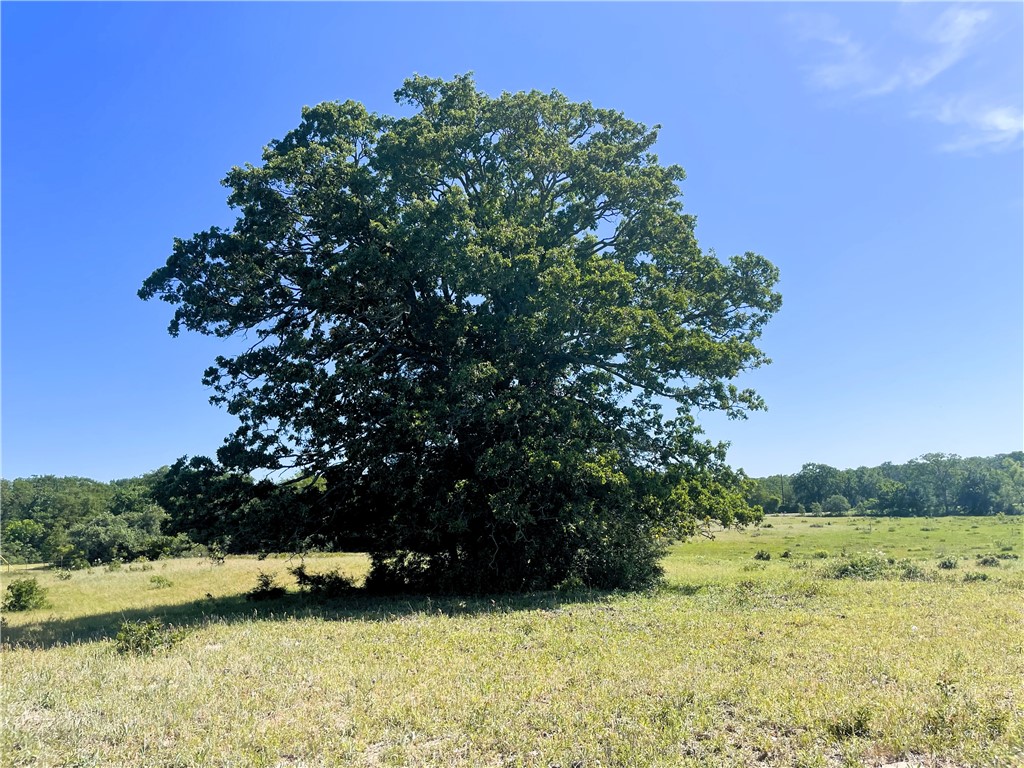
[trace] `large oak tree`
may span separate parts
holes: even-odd
[[[717,408],[735,417],[763,405],[757,394],[729,384],[740,372],[768,362],[755,344],[765,323],[780,305],[776,267],[753,252],[724,261],[699,247],[680,200],[681,167],[660,165],[652,150],[658,131],[554,92],[483,95],[468,75],[449,81],[414,76],[395,95],[413,114],[399,118],[369,113],[361,104],[329,102],[303,110],[300,126],[266,148],[261,166],[234,167],[224,180],[239,216],[231,231],[215,228],[175,242],[172,255],[139,292],[176,305],[170,333],[185,329],[226,337],[245,333],[256,343],[240,355],[219,357],[204,379],[240,425],[218,454],[223,464],[244,470],[291,468],[326,485],[324,523],[363,520],[376,543],[369,584],[396,589],[521,590],[571,583],[632,588],[653,581],[664,546],[712,519],[727,523],[748,514],[721,446],[702,440],[692,413]]]

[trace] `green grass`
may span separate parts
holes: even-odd
[[[297,595],[285,558],[169,561],[111,571],[96,567],[60,582],[53,571],[15,568],[0,575],[0,587],[27,572],[50,590],[48,608],[4,616],[2,764],[21,766],[693,766],[878,766],[910,757],[941,766],[1024,766],[1024,571],[1021,560],[1003,557],[997,566],[976,566],[979,554],[1024,554],[1023,521],[992,519],[871,520],[773,517],[768,528],[726,533],[677,546],[666,560],[667,584],[649,594],[555,594],[466,599],[352,597],[320,604]],[[872,551],[917,564],[924,578],[836,579],[825,576],[846,550],[847,559]],[[118,653],[116,636],[123,623],[156,617],[164,623],[167,641],[150,653]],[[265,603],[244,600],[260,572],[273,574],[294,593]],[[310,572],[337,568],[358,578],[367,561],[358,554],[307,558]],[[955,570],[937,568],[946,556],[959,559]],[[752,559],[758,549],[772,554],[769,562]],[[986,581],[964,581],[970,573],[987,573]]]

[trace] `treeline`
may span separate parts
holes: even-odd
[[[207,457],[183,458],[172,465],[138,477],[104,483],[77,477],[39,476],[0,482],[0,551],[8,562],[46,562],[67,568],[110,562],[205,554],[325,550],[368,551],[373,545],[362,533],[369,527],[340,489],[327,489],[322,482],[276,482],[225,471]],[[851,512],[893,516],[1024,514],[1024,451],[984,458],[964,458],[948,454],[930,453],[905,464],[842,470],[824,464],[806,463],[799,473],[746,480],[746,501],[768,512],[836,515]]]
[[[759,505],[768,513],[788,513],[838,515],[853,511],[858,513],[887,516],[908,516],[1024,514],[1024,451],[983,458],[977,457],[963,458],[954,454],[930,453],[904,464],[885,463],[880,466],[841,470],[825,464],[807,463],[794,475],[777,475],[749,480],[747,503]]]
[[[178,555],[188,551],[195,545],[187,537],[171,535],[166,529],[168,514],[153,500],[152,489],[161,477],[162,470],[139,477],[106,483],[78,477],[37,476],[9,481],[0,479],[0,509],[2,513],[0,541],[5,559],[10,562],[51,562],[62,567],[75,567],[95,562],[108,562],[115,559],[155,558],[162,554]]]
[[[182,458],[174,464],[139,477],[104,483],[80,477],[37,476],[0,482],[0,551],[9,563],[46,562],[68,569],[97,563],[221,553],[257,553],[263,551],[304,551],[312,549],[365,548],[367,544],[333,517],[333,498],[317,483],[277,483],[225,471],[206,457]]]

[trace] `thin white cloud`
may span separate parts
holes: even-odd
[[[915,90],[925,86],[966,57],[981,27],[991,16],[988,10],[951,8],[942,13],[922,37],[935,47],[927,55],[905,59],[899,64],[895,71],[869,89],[867,95],[882,95],[898,90]]]
[[[973,103],[969,100],[960,99],[947,101],[930,115],[940,123],[958,128],[958,137],[940,146],[943,151],[954,152],[1007,149],[1018,144],[1024,133],[1024,110],[1018,107],[1003,105],[997,106]]]
[[[810,69],[810,79],[814,85],[828,90],[861,89],[876,79],[877,74],[871,62],[870,54],[861,43],[842,30],[834,19],[825,15],[794,14],[789,17],[790,22],[796,27],[799,35],[805,40],[815,41],[824,45],[827,51],[826,60]]]
[[[983,54],[987,31],[992,27],[992,10],[975,7],[948,7],[926,25],[919,25],[901,38],[890,28],[875,36],[872,46],[842,28],[834,16],[802,14],[789,16],[792,27],[803,40],[818,44],[820,58],[808,69],[809,81],[814,87],[857,99],[870,99],[900,94],[911,101],[910,115],[954,128],[956,135],[938,148],[947,152],[997,151],[1019,146],[1024,129],[1019,94],[999,98],[989,90],[987,102],[979,96],[980,87],[965,93],[961,78],[941,76],[972,57]]]
[[[863,86],[876,76],[863,46],[845,35],[837,35],[824,40],[835,48],[835,60],[817,67],[812,76],[817,84],[827,89],[836,90],[854,86]]]

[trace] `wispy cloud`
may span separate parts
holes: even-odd
[[[901,61],[896,71],[869,91],[870,95],[881,95],[902,89],[914,90],[931,83],[934,79],[966,57],[975,41],[982,26],[991,17],[988,10],[952,8],[943,12],[922,37],[934,46],[932,51],[921,57]]]
[[[803,39],[819,42],[826,47],[825,60],[810,69],[810,79],[814,85],[828,90],[863,89],[878,78],[877,72],[872,62],[870,53],[864,45],[842,30],[833,18],[823,15],[793,14],[790,19]]]
[[[954,152],[1007,149],[1018,144],[1024,132],[1024,110],[1018,107],[1002,106],[995,107],[982,104],[971,104],[969,100],[949,100],[930,114],[939,123],[955,127],[958,131],[958,137],[940,146],[943,151]]]
[[[790,17],[800,38],[818,45],[819,59],[808,68],[809,81],[814,87],[860,100],[901,94],[910,101],[910,115],[955,128],[956,136],[940,146],[940,150],[952,152],[1008,149],[1019,145],[1023,130],[1019,94],[1005,94],[1000,98],[989,90],[988,100],[983,100],[976,89],[964,93],[962,83],[948,84],[942,76],[983,50],[987,34],[994,25],[992,10],[972,7],[948,7],[927,23],[915,26],[909,34],[898,35],[894,25],[873,37],[874,43],[868,44],[843,28],[833,16],[803,14]]]

